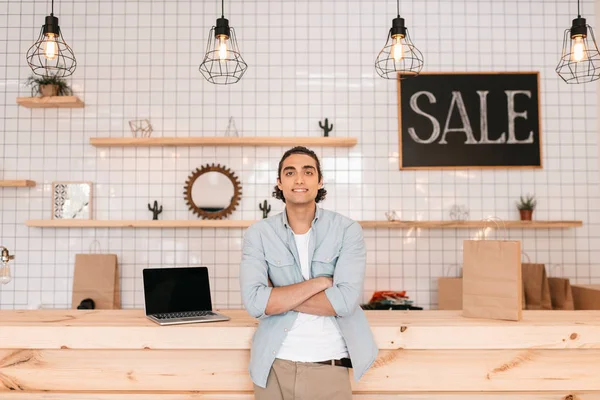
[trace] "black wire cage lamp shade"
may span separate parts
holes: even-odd
[[[578,17],[573,20],[571,28],[565,30],[561,58],[556,68],[557,73],[567,84],[575,84],[591,82],[600,78],[600,55],[592,28],[586,23],[586,19],[581,17],[579,10],[579,0],[578,3]]]
[[[216,26],[212,26],[209,36],[205,56],[199,68],[200,71],[206,80],[214,84],[233,84],[238,82],[242,77],[247,69],[247,64],[242,58],[238,44],[234,28],[229,26],[229,22],[225,17],[222,11],[222,16],[216,20]]]
[[[398,13],[397,17],[393,19],[392,27],[389,31],[386,43],[383,49],[379,53],[375,62],[375,68],[377,72],[382,78],[391,79],[397,79],[399,75],[401,79],[417,76],[422,70],[424,63],[424,59],[422,53],[413,43],[404,19],[400,17],[399,8],[399,0],[397,0]]]
[[[50,75],[60,77],[66,77],[72,75],[76,68],[77,63],[72,48],[64,41],[57,17],[53,15],[54,0],[52,0],[52,10],[50,15],[45,17],[45,23],[42,27],[38,39],[29,49],[26,56],[28,64],[35,75],[46,76]]]

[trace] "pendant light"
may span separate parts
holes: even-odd
[[[422,54],[413,44],[408,31],[406,27],[404,18],[400,18],[399,7],[399,0],[397,0],[397,17],[393,19],[392,27],[389,31],[386,43],[376,59],[375,66],[377,72],[382,78],[391,79],[397,79],[399,73],[401,74],[400,79],[415,76],[419,74],[423,67],[424,62]]]
[[[586,19],[581,17],[580,10],[580,1],[578,0],[578,17],[573,19],[571,28],[565,30],[563,42],[562,55],[556,69],[557,74],[568,84],[576,84],[590,82],[594,81],[600,78],[600,55],[592,28],[586,23]]]
[[[54,0],[52,0],[52,9],[50,15],[45,17],[45,23],[42,27],[38,39],[29,49],[27,53],[27,61],[34,74],[42,76],[46,76],[50,75],[60,77],[64,77],[72,75],[75,70],[77,64],[74,53],[64,40],[58,22],[58,18],[54,16]]]
[[[229,26],[229,22],[224,16],[224,0],[222,0],[222,17],[217,19],[216,26],[213,26],[210,32],[205,57],[199,68],[200,71],[206,80],[214,84],[232,84],[237,82],[241,79],[247,68],[247,64],[243,59],[240,53],[234,29]]]

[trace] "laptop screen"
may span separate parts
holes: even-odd
[[[194,311],[211,311],[212,307],[208,271],[207,267],[186,267],[182,268],[152,268],[143,270],[143,275],[145,306],[147,315],[160,313]]]

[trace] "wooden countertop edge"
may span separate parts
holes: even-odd
[[[218,311],[231,317],[231,321],[205,324],[191,324],[163,327],[156,324],[146,318],[142,309],[103,310],[75,310],[53,309],[51,310],[0,310],[0,328],[11,326],[42,326],[46,327],[55,326],[69,326],[120,327],[186,329],[201,329],[217,327],[240,328],[250,327],[254,329],[258,324],[258,320],[253,318],[243,310],[227,309]],[[382,311],[368,310],[365,311],[371,327],[427,326],[431,327],[448,326],[565,326],[577,325],[594,326],[600,327],[600,310],[562,311],[537,311],[525,310],[521,321],[508,321],[468,318],[462,316],[460,311],[425,310],[421,311]]]
[[[243,310],[220,310],[231,317],[232,321],[222,322],[160,326],[146,319],[142,310],[1,310],[0,315],[0,349],[74,349],[105,350],[109,349],[128,350],[211,350],[248,350],[258,323]],[[462,318],[459,311],[366,311],[378,347],[382,350],[419,350],[562,349],[566,350],[589,349],[600,349],[600,311],[523,311],[524,320],[518,322]]]
[[[39,400],[169,400],[255,400],[253,391],[221,392],[199,392],[137,391],[109,391],[88,393],[79,391],[67,392],[63,391],[47,392],[25,391],[21,392],[12,392],[0,395],[0,399]],[[405,391],[397,393],[354,391],[352,398],[363,400],[462,400],[466,399],[481,400],[562,400],[571,395],[574,400],[600,400],[600,391],[563,391],[553,390],[555,391],[531,392],[518,391],[504,392],[493,392],[478,391],[474,392],[462,391],[451,392],[443,391],[433,391],[425,392]]]

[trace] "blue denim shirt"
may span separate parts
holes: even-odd
[[[259,319],[259,325],[253,337],[249,370],[253,383],[265,388],[271,366],[287,334],[299,314],[295,310],[276,315],[266,315],[265,311],[272,288],[268,286],[268,277],[275,287],[286,286],[304,281],[301,271],[299,256],[286,211],[254,223],[245,233],[240,271],[240,284],[243,303],[250,315]],[[311,267],[311,278],[322,276],[333,277],[333,286],[324,291],[337,315],[334,318],[345,341],[353,366],[354,378],[357,382],[377,358],[378,349],[364,312],[360,306],[363,289],[366,261],[366,250],[361,227],[358,223],[340,214],[317,207],[312,226],[314,239],[309,244],[309,260]]]

